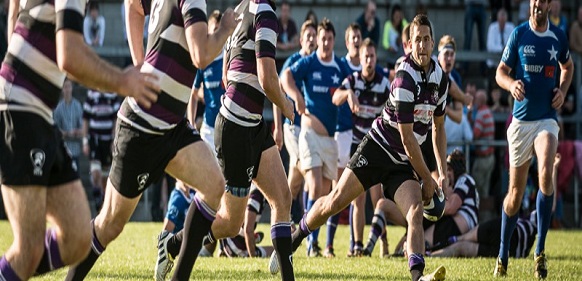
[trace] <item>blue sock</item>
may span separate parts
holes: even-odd
[[[303,204],[304,214],[308,212],[309,208],[308,210],[308,201],[309,203],[308,196],[308,191],[307,193],[304,189],[302,192],[302,200]]]
[[[503,209],[502,215],[501,232],[501,241],[500,246],[499,257],[504,267],[507,268],[508,262],[510,245],[511,237],[516,226],[517,225],[518,215],[516,214],[511,217],[510,218]]]
[[[349,221],[350,235],[349,248],[349,252],[352,253],[353,253],[354,245],[355,241],[354,240],[353,219],[353,213],[354,209],[353,208],[353,204],[350,204],[349,215]]]
[[[327,242],[326,246],[329,247],[333,247],[334,239],[338,224],[340,216],[340,213],[337,214],[332,216],[328,218],[327,225]]]
[[[4,256],[3,255],[0,259],[0,279],[5,280],[14,280],[19,281],[21,280],[16,273],[11,267],[10,265]]]
[[[314,230],[313,229],[310,235],[310,242],[311,244],[316,243],[318,242],[319,228],[318,228]],[[309,199],[308,202],[308,211],[311,209],[314,204],[316,200]]]
[[[535,254],[538,255],[544,251],[545,247],[545,242],[547,233],[550,225],[551,219],[553,200],[554,194],[548,196],[544,195],[539,189],[536,200],[537,215],[538,225],[537,223],[538,234],[537,244]]]

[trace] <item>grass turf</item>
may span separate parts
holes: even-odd
[[[403,257],[395,257],[384,259],[378,257],[378,244],[372,257],[354,258],[346,258],[349,237],[347,226],[340,226],[337,232],[335,242],[336,259],[316,258],[307,258],[304,244],[300,247],[294,257],[296,280],[410,280],[407,262]],[[161,228],[161,223],[129,223],[122,234],[108,248],[85,280],[153,280],[153,271],[156,255],[157,235]],[[547,240],[546,251],[549,261],[549,280],[582,280],[582,231],[551,231]],[[268,270],[268,259],[216,258],[198,258],[191,280],[280,280],[279,275],[272,276]],[[495,262],[494,258],[427,258],[426,274],[443,264],[447,270],[447,280],[493,280],[492,274]],[[533,253],[527,259],[510,259],[508,277],[502,280],[533,280]],[[0,253],[4,253],[12,242],[12,234],[8,221],[0,221]],[[404,233],[404,228],[390,226],[388,230],[390,252]],[[36,280],[63,280],[66,274],[66,270],[60,270],[34,279]],[[257,229],[267,234],[261,245],[270,245],[268,225],[260,224]],[[320,245],[325,245],[325,226],[319,236]],[[365,238],[369,228],[366,227]]]

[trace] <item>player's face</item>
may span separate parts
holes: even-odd
[[[320,30],[318,34],[318,36],[317,40],[318,46],[325,55],[331,55],[333,51],[334,47],[334,41],[335,39],[333,34],[331,31],[321,30]]]
[[[372,73],[375,69],[377,60],[375,47],[371,46],[367,46],[369,47],[361,48],[359,53],[360,59],[361,65],[362,63],[362,68],[366,70],[368,73]]]
[[[447,165],[447,177],[449,180],[449,185],[452,186],[454,185],[454,171],[450,165]]]
[[[346,42],[346,46],[348,50],[348,52],[352,57],[358,55],[358,50],[360,46],[362,39],[361,33],[360,30],[349,30]]]
[[[454,67],[456,54],[454,50],[446,48],[439,53],[438,58],[439,64],[443,69],[446,73],[450,73]]]
[[[309,54],[313,52],[317,47],[316,40],[316,31],[313,27],[308,27],[304,32],[302,35],[301,40],[301,45],[304,51]]]
[[[411,40],[412,56],[416,63],[420,66],[426,68],[430,65],[431,57],[434,44],[430,30],[429,26],[425,25],[419,26],[415,25],[411,27]]]
[[[535,21],[537,25],[543,25],[547,22],[550,5],[549,4],[549,0],[530,0],[530,14],[531,18]]]

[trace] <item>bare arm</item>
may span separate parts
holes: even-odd
[[[554,91],[556,94],[552,101],[552,106],[557,109],[557,108],[561,107],[564,101],[567,92],[571,84],[574,72],[574,65],[571,58],[564,64],[560,64],[561,72],[559,90],[559,92],[555,90]]]
[[[433,130],[432,139],[435,156],[436,161],[438,169],[439,179],[439,186],[442,188],[449,185],[448,184],[446,177],[447,164],[446,163],[446,149],[447,145],[446,136],[444,125],[444,116],[434,116],[433,121]]]
[[[451,105],[447,105],[446,114],[451,120],[458,124],[462,123],[461,122],[463,111],[463,110],[462,106],[460,102],[453,101],[454,104],[455,102],[455,107],[454,107]]]
[[[125,25],[127,33],[127,38],[131,55],[134,65],[140,65],[144,61],[145,53],[143,43],[143,35],[144,29],[145,15],[142,7],[139,0],[125,0],[124,3],[126,19],[125,21]]]
[[[257,59],[257,74],[259,83],[264,90],[267,96],[271,102],[279,107],[284,115],[291,120],[294,118],[293,105],[291,101],[287,99],[285,94],[281,90],[281,89],[274,59],[270,57],[262,57]]]
[[[192,62],[197,68],[204,69],[219,55],[228,37],[232,34],[237,23],[234,11],[229,8],[224,13],[220,22],[220,26],[216,32],[210,35],[208,33],[208,28],[207,23],[202,21],[194,23],[186,28],[186,39]]]
[[[499,86],[504,89],[510,92],[514,99],[519,100],[517,101],[522,101],[524,98],[525,91],[523,82],[520,80],[514,80],[510,75],[512,68],[504,63],[505,62],[500,62],[500,63],[496,71],[496,81]]]
[[[20,7],[19,6],[20,0],[10,0],[10,3],[8,12],[7,33],[7,41],[9,45],[11,37],[14,31],[19,12]],[[4,0],[7,1],[9,0]]]
[[[284,90],[295,102],[296,109],[299,114],[303,114],[305,111],[305,102],[303,97],[300,91],[297,87],[294,79],[290,69],[284,70],[281,77],[281,84]]]
[[[198,97],[198,93],[201,89],[192,88],[190,97],[189,102],[187,108],[187,118],[192,126],[196,127],[196,117],[197,111]]]
[[[353,94],[353,91],[350,89],[340,89],[338,88],[334,93],[332,97],[332,103],[337,106],[339,106],[343,104],[348,98],[348,96]]]
[[[252,211],[246,210],[245,212],[244,233],[245,237],[245,241],[249,257],[256,257],[256,243],[254,235],[254,227],[256,219],[257,214],[256,213]]]
[[[454,193],[451,194],[451,195],[447,197],[447,202],[446,200],[444,215],[455,215],[460,207],[462,206],[462,201],[458,194]]]
[[[280,111],[279,107],[274,104],[272,106],[273,109],[274,123],[273,137],[276,144],[279,150],[281,150],[283,146],[284,142],[283,135],[283,123],[281,109]]]
[[[470,105],[473,99],[471,95],[464,94],[463,92],[454,80],[450,79],[449,78],[450,83],[449,90],[449,92],[448,92],[455,101],[459,101],[465,105]]]

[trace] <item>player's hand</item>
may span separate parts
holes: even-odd
[[[564,98],[564,93],[558,88],[554,88],[553,91],[554,95],[552,101],[552,106],[554,109],[558,109],[559,108],[563,105],[565,97]]]
[[[283,115],[287,118],[292,122],[294,122],[294,105],[292,101],[288,98],[286,98],[285,101],[284,108],[281,108]]]
[[[437,187],[437,184],[435,180],[431,178],[424,180],[423,181],[422,188],[421,193],[422,191],[422,200],[424,204],[425,205],[429,204]]]
[[[239,14],[235,12],[232,8],[227,8],[224,12],[220,21],[220,28],[224,28],[224,29],[229,31],[229,34],[232,33],[238,24],[242,19],[243,18],[239,18]]]
[[[141,73],[139,69],[140,66],[130,66],[123,71],[121,79],[121,85],[118,93],[123,96],[133,97],[139,104],[145,108],[150,108],[152,104],[156,102],[160,91],[158,78],[156,75],[149,73]]]
[[[350,93],[348,96],[347,100],[349,105],[352,112],[353,113],[358,113],[360,109],[359,107],[360,105],[358,98],[353,91],[350,91]]]
[[[281,151],[283,144],[283,135],[282,130],[280,130],[276,125],[273,131],[273,137],[276,145],[279,151]]]
[[[305,114],[306,110],[306,107],[304,98],[301,95],[298,100],[295,103],[296,111],[297,111],[299,115],[301,115]]]
[[[463,103],[467,106],[472,105],[473,100],[473,96],[470,94],[465,94],[464,97]]]
[[[445,174],[438,177],[438,187],[437,192],[442,192],[445,188],[449,187],[449,181]]]
[[[519,101],[523,101],[523,100],[525,97],[525,88],[524,83],[520,80],[515,80],[511,83],[510,88],[510,90],[511,94],[515,100]]]

